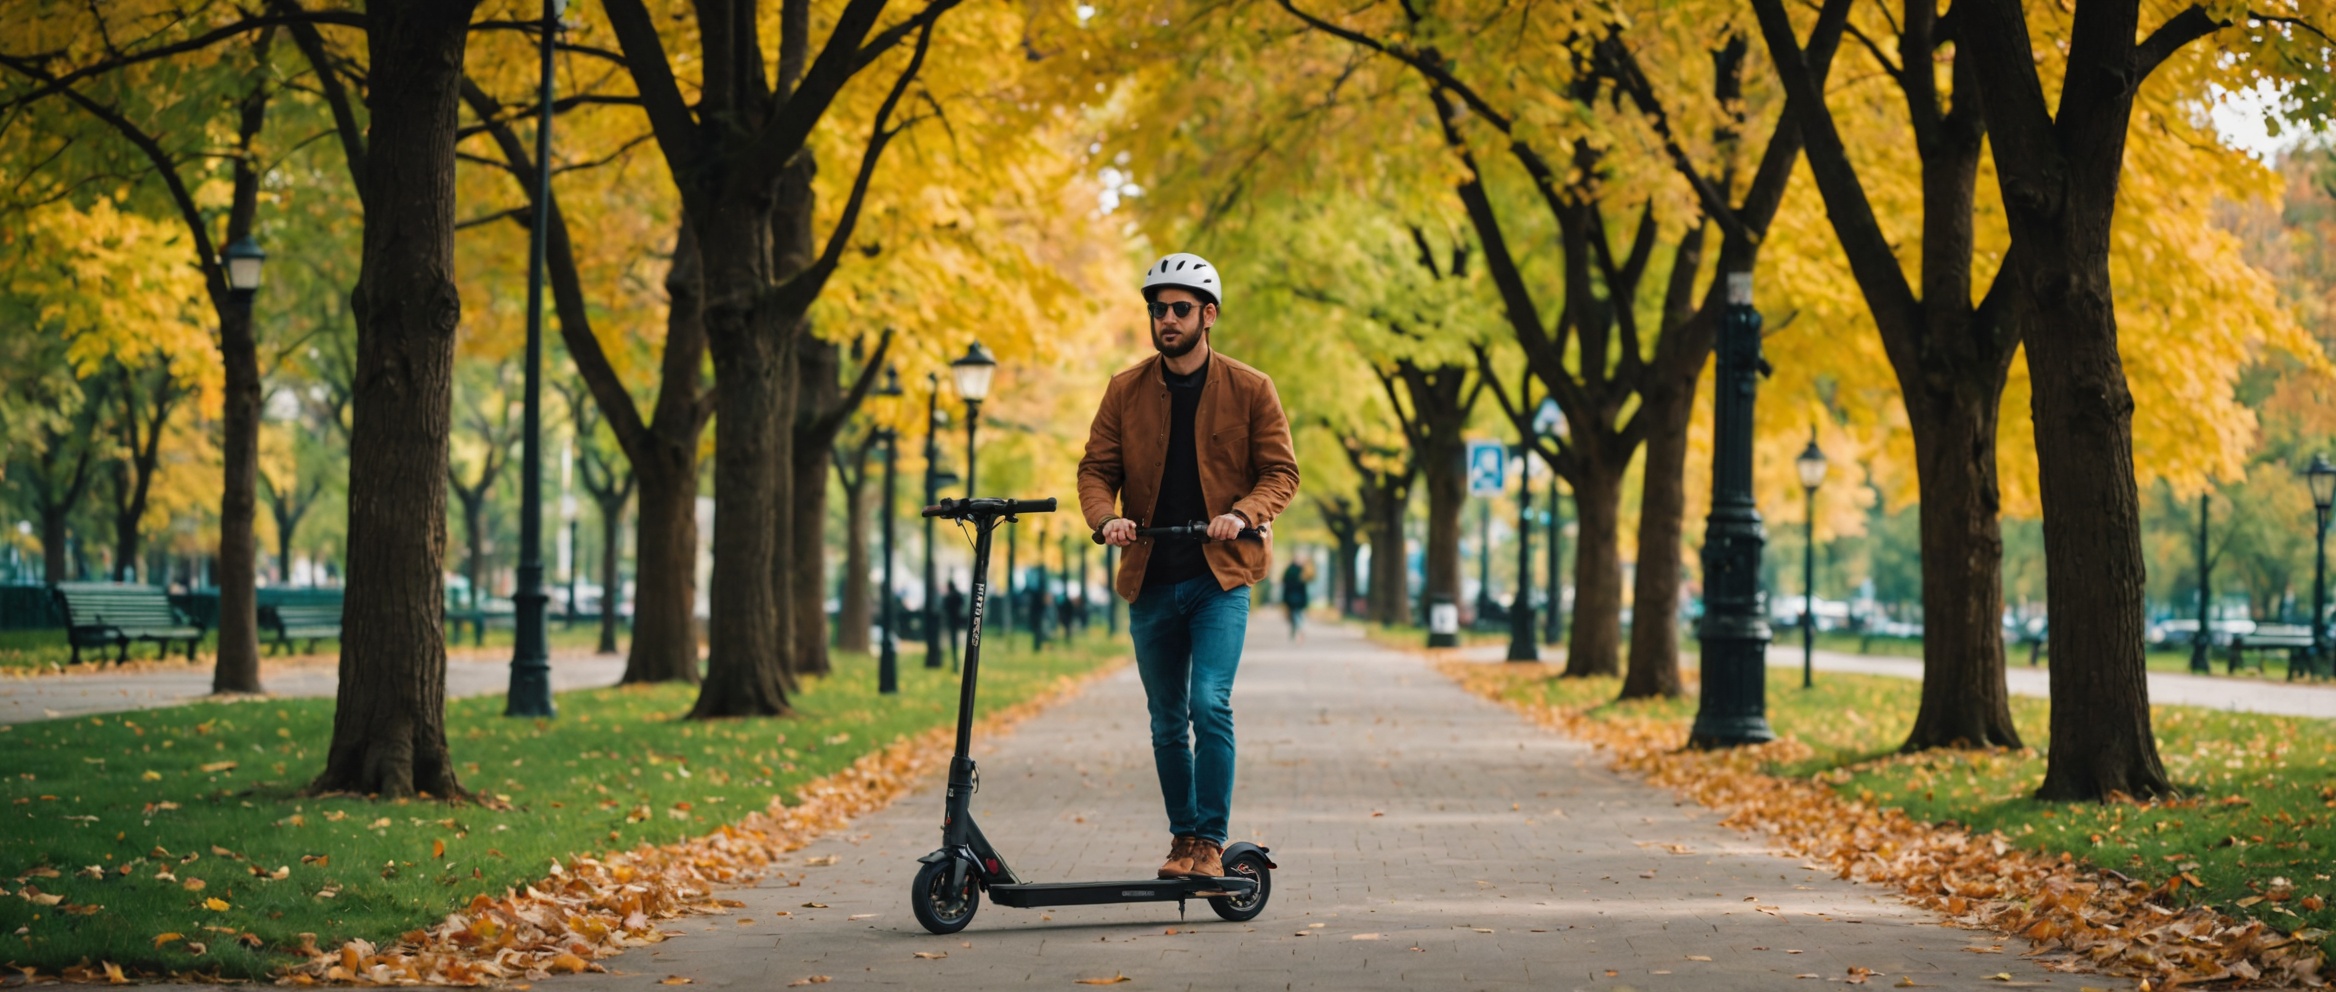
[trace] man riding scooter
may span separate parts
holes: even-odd
[[[1177,252],[1157,261],[1142,283],[1156,355],[1113,377],[1094,420],[1078,474],[1081,512],[1106,543],[1126,549],[1115,583],[1116,592],[1130,602],[1130,632],[1148,705],[1156,766],[1173,841],[1160,878],[1223,876],[1236,755],[1230,696],[1247,626],[1251,585],[1267,577],[1272,561],[1270,541],[1236,541],[1244,529],[1264,530],[1294,497],[1300,483],[1288,423],[1269,376],[1212,350],[1209,339],[1225,296],[1219,270],[1197,255]],[[1138,526],[1167,526],[1206,521],[1208,542],[1156,541],[1136,535]]]

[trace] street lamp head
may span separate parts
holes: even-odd
[[[978,403],[986,399],[997,363],[992,353],[976,340],[970,346],[966,354],[951,363],[951,370],[961,397],[970,402]]]
[[[899,397],[905,394],[900,384],[896,368],[888,363],[884,371],[884,377],[881,385],[873,394],[880,397]]]
[[[2316,453],[2305,472],[2310,493],[2316,508],[2324,512],[2330,508],[2332,502],[2336,502],[2336,465],[2332,465],[2324,455]]]
[[[1813,490],[1819,487],[1826,478],[1829,466],[1827,457],[1818,445],[1813,431],[1810,441],[1804,450],[1796,459],[1795,464],[1803,489]]]
[[[229,289],[247,292],[256,290],[261,285],[263,265],[266,255],[250,237],[246,236],[227,246],[222,253]]]

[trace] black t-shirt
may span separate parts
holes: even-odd
[[[1149,525],[1168,526],[1208,522],[1209,515],[1199,480],[1194,420],[1210,365],[1206,361],[1190,375],[1180,375],[1161,367],[1171,402],[1170,426],[1162,480]],[[1199,540],[1156,540],[1146,567],[1144,585],[1149,586],[1182,582],[1211,573]]]

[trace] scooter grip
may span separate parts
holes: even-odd
[[[1015,499],[1009,501],[1010,512],[1017,514],[1024,513],[1052,513],[1057,511],[1058,501],[1055,497],[1046,499],[1028,500]]]

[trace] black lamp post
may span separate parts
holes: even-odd
[[[520,546],[515,605],[515,640],[507,697],[506,716],[550,717],[556,714],[550,688],[542,555],[541,369],[543,345],[543,292],[550,183],[554,72],[554,47],[563,0],[544,0],[540,33],[539,119],[536,136],[536,187],[531,232],[526,330],[522,441]]]
[[[1727,273],[1728,308],[1716,342],[1715,414],[1711,504],[1703,550],[1705,611],[1699,627],[1703,689],[1689,745],[1709,749],[1769,741],[1775,736],[1765,717],[1765,654],[1772,637],[1763,606],[1760,574],[1765,532],[1752,495],[1753,417],[1758,378],[1767,369],[1760,343],[1761,316],[1753,306],[1751,273]],[[1642,618],[1642,622],[1658,622],[1663,618]]]
[[[875,431],[877,440],[884,445],[884,476],[880,517],[882,553],[880,603],[879,694],[892,694],[898,692],[898,662],[895,629],[896,624],[894,567],[895,545],[897,431],[879,426]],[[897,397],[903,395],[895,368],[887,366],[883,385],[875,392],[878,397]],[[851,581],[865,582],[865,575],[849,577]]]
[[[951,363],[951,371],[967,409],[966,438],[967,469],[965,475],[967,497],[976,497],[976,469],[975,448],[980,406],[986,398],[997,363],[993,355],[976,340],[969,347],[967,353]]]
[[[1804,689],[1813,687],[1814,598],[1814,494],[1826,477],[1828,466],[1827,458],[1817,443],[1815,428],[1813,426],[1809,444],[1797,458],[1795,464],[1805,495],[1804,589],[1804,608],[1801,618],[1804,647]]]
[[[1548,616],[1543,626],[1544,643],[1554,646],[1561,643],[1564,635],[1562,594],[1565,587],[1562,571],[1562,506],[1559,493],[1559,474],[1555,465],[1551,463],[1548,495],[1547,534]],[[1566,419],[1553,397],[1545,397],[1538,408],[1532,423],[1535,436],[1561,437],[1565,431]]]
[[[951,371],[960,395],[966,406],[966,451],[965,494],[968,499],[976,496],[976,437],[982,403],[986,398],[997,362],[987,349],[976,340],[970,346],[966,354],[951,363]],[[928,660],[928,667],[938,667],[937,655]],[[929,642],[938,645],[938,638],[929,638]],[[932,595],[928,576],[928,598]],[[935,615],[928,609],[928,616]]]
[[[2190,668],[2193,674],[2211,674],[2210,649],[2211,561],[2209,556],[2208,533],[2211,492],[2202,492],[2199,501],[2199,526],[2197,540],[2198,598],[2198,629],[2194,635]]]
[[[1533,588],[1532,575],[1531,465],[1534,449],[1536,423],[1528,422],[1516,450],[1519,461],[1518,554],[1517,587],[1510,611],[1511,638],[1505,660],[1515,662],[1539,662],[1539,654],[1535,639],[1535,614],[1531,600]],[[1528,369],[1520,372],[1519,410],[1530,402],[1531,380]]]
[[[2336,465],[2331,465],[2323,454],[2315,454],[2306,472],[2308,485],[2315,509],[2316,531],[2316,553],[2313,614],[2311,620],[2313,669],[2316,674],[2327,662],[2326,625],[2327,600],[2326,579],[2326,539],[2329,523],[2331,502],[2336,502]]]
[[[924,517],[924,552],[922,614],[926,645],[925,668],[934,669],[942,667],[942,660],[935,570],[935,523],[933,517]],[[923,505],[930,506],[937,503],[941,484],[937,435],[941,416],[937,406],[939,388],[937,375],[928,372],[927,438],[924,449],[926,467]]]
[[[1492,549],[1490,535],[1491,509],[1489,496],[1478,499],[1480,522],[1479,553],[1479,590],[1475,604],[1475,618],[1473,626],[1481,627],[1487,620],[1494,601],[1490,579],[1490,568],[1492,557]]]
[[[1563,593],[1565,587],[1562,569],[1563,504],[1560,496],[1558,475],[1553,469],[1549,483],[1547,572],[1549,577],[1548,614],[1544,627],[1544,643],[1553,646],[1563,643],[1565,635]]]

